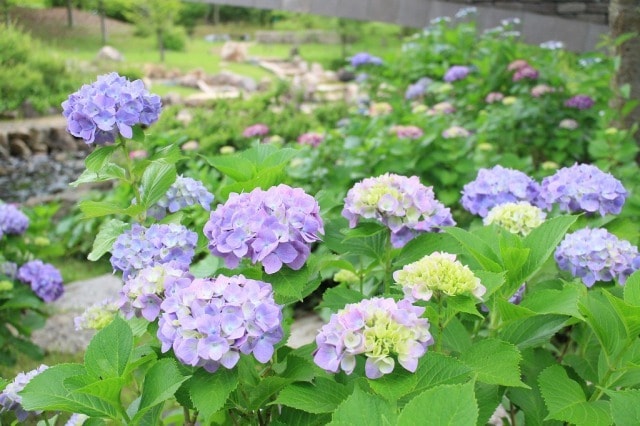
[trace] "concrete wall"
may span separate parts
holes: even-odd
[[[564,42],[567,49],[577,51],[593,50],[603,34],[608,33],[607,18],[607,0],[551,1],[519,0],[521,1],[473,0],[441,1],[433,0],[190,0],[204,3],[229,5],[283,10],[372,21],[388,22],[410,27],[421,28],[427,25],[431,19],[443,16],[454,16],[457,11],[466,6],[476,6],[478,10],[477,22],[481,30],[497,26],[502,19],[518,17],[522,22],[520,30],[525,41],[535,44],[555,39]]]

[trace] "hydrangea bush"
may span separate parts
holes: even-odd
[[[493,116],[478,114],[479,123],[464,120],[467,110],[479,105],[510,123],[527,97],[561,107],[568,118],[587,123],[580,115],[592,110],[562,105],[569,93],[562,87],[532,96],[533,87],[550,82],[543,65],[561,52],[545,49],[545,62],[528,55],[501,58],[502,67],[452,48],[417,59],[421,44],[447,38],[450,22],[443,19],[430,25],[396,66],[356,54],[354,67],[364,67],[373,76],[361,84],[376,94],[339,129],[327,130],[325,141],[310,150],[292,141],[283,149],[257,140],[245,151],[201,155],[198,170],[205,189],[216,196],[210,214],[194,219],[172,211],[160,222],[149,211],[169,194],[185,156],[173,145],[150,148],[139,124],[112,144],[96,143],[78,183],[112,179],[135,196],[135,203],[81,202],[85,217],[109,217],[95,239],[91,260],[110,253],[117,274],[122,273],[123,287],[116,314],[108,301],[78,320],[78,325],[103,327],[92,340],[82,362],[53,366],[33,377],[19,394],[22,409],[46,419],[60,412],[123,424],[354,424],[363,422],[404,425],[437,421],[448,424],[477,425],[504,414],[510,424],[557,422],[572,424],[633,424],[637,417],[629,413],[639,402],[637,310],[640,306],[640,265],[631,221],[612,217],[628,208],[627,188],[615,186],[593,196],[605,178],[593,171],[594,180],[562,177],[583,212],[605,212],[608,216],[576,215],[561,186],[539,183],[543,166],[547,177],[569,160],[548,156],[532,135],[527,149],[534,152],[529,163],[497,154],[482,127],[496,125]],[[316,310],[325,323],[315,334],[315,341],[297,348],[288,338],[296,302],[321,299]],[[479,55],[513,37],[519,23],[508,21],[480,41]],[[429,119],[428,133],[413,141],[388,134],[397,123],[421,123]],[[477,36],[472,24],[455,29],[455,43],[472,47]],[[433,76],[423,95],[405,100],[406,83]],[[443,82],[449,64],[466,64],[468,75]],[[310,168],[302,188],[286,173],[297,166]],[[377,84],[399,65],[398,76],[407,77],[400,85]],[[128,154],[134,146],[149,148],[149,156],[135,164]],[[500,69],[491,88],[480,85],[489,70]],[[447,113],[428,114],[438,103],[453,101]],[[469,131],[446,139],[441,133],[456,126]],[[452,96],[463,92],[476,101],[465,104]],[[508,63],[524,56],[528,61],[509,71]],[[324,176],[308,159],[324,160]],[[457,215],[464,217],[463,227],[455,227]],[[487,94],[505,94],[485,103]],[[590,231],[606,225],[606,233]],[[469,19],[470,10],[455,19]],[[222,175],[219,180],[201,178]]]

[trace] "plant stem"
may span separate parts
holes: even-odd
[[[435,297],[437,302],[437,327],[436,331],[437,335],[435,339],[435,352],[441,352],[442,346],[442,340],[444,324],[442,320],[442,296],[437,294],[433,297]]]
[[[187,426],[194,426],[195,422],[195,418],[192,422],[189,409],[187,407],[183,407],[184,417],[184,425]]]
[[[133,160],[130,156],[130,153],[125,139],[119,136],[120,140],[120,144],[123,150],[125,156],[125,160],[127,169],[128,181],[132,187],[135,195],[136,202],[139,206],[141,203],[141,195],[137,184],[137,180],[133,171],[134,164]]]

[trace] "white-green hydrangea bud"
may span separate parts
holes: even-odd
[[[336,273],[333,278],[334,281],[340,283],[355,284],[360,282],[360,278],[356,274],[348,270],[342,269]]]
[[[541,209],[525,201],[501,204],[492,208],[484,219],[484,225],[495,224],[508,230],[509,232],[526,236],[535,228],[541,225],[544,221],[546,217],[546,213]]]
[[[102,300],[104,301],[93,304],[84,311],[82,315],[74,318],[74,322],[76,330],[100,330],[110,324],[118,310],[118,305],[115,300],[109,299]]]
[[[14,286],[12,282],[7,280],[4,280],[0,281],[0,291],[7,291],[12,290]]]
[[[400,285],[407,299],[411,301],[422,300],[429,301],[435,291],[450,296],[465,294],[471,294],[478,298],[482,297],[486,291],[479,278],[465,265],[456,260],[456,255],[443,252],[435,252],[413,263],[407,265],[401,270],[395,271],[393,275],[394,280]]]

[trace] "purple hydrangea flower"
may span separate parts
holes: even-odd
[[[6,234],[9,235],[20,235],[25,232],[29,225],[29,221],[28,217],[13,205],[0,202],[0,239]]]
[[[282,306],[275,304],[271,284],[246,278],[242,275],[227,277],[222,275],[215,278],[193,280],[189,286],[177,289],[162,302],[158,333],[163,353],[172,348],[177,359],[185,365],[204,367],[209,372],[215,372],[221,365],[228,369],[234,368],[242,354],[252,354],[261,363],[269,362],[274,352],[274,345],[283,339],[282,318]]]
[[[410,125],[406,126],[402,125],[395,125],[390,128],[390,133],[395,133],[398,138],[403,139],[417,139],[423,136],[424,134],[423,130],[416,126]]]
[[[555,259],[560,269],[569,271],[574,276],[580,278],[587,287],[593,286],[596,281],[612,281],[615,277],[622,286],[626,281],[627,277],[636,270],[640,259],[637,247],[625,240],[621,240],[604,229],[598,228],[592,229],[586,228],[567,234],[555,251]]]
[[[194,255],[197,242],[197,234],[178,224],[153,224],[148,229],[138,224],[133,224],[132,228],[120,235],[113,244],[111,262],[114,269],[123,272],[123,278],[127,279],[146,267],[175,261],[182,269],[187,270]]]
[[[426,77],[422,77],[424,78],[419,79],[416,83],[409,85],[405,93],[405,99],[408,100],[419,98],[425,95],[429,85],[432,83],[432,80]]]
[[[39,415],[42,411],[37,411],[33,412],[24,410],[21,404],[22,402],[22,398],[19,394],[30,381],[36,376],[48,368],[46,365],[40,365],[39,367],[26,373],[22,372],[18,374],[12,382],[8,384],[0,394],[0,413],[11,411],[14,411],[19,422],[24,422],[30,417],[34,417]]]
[[[445,74],[443,78],[445,82],[452,82],[465,79],[470,72],[470,68],[466,66],[460,66],[456,65],[449,68]]]
[[[299,188],[292,188],[284,184],[264,190],[257,188],[249,193],[231,194],[227,202],[212,212],[204,228],[204,234],[209,240],[208,248],[213,255],[223,257],[228,268],[236,268],[241,258],[249,258],[253,264],[261,262],[267,274],[276,273],[284,264],[295,270],[301,269],[310,253],[310,244],[320,239],[319,234],[324,234],[323,222],[319,214],[319,206],[316,200]]]
[[[380,58],[372,55],[366,52],[361,52],[356,54],[351,57],[351,65],[355,68],[365,65],[374,65],[379,66],[383,64],[383,60]]]
[[[0,274],[5,276],[8,278],[15,279],[17,275],[18,269],[18,267],[16,263],[8,261],[7,261],[0,263]]]
[[[297,142],[302,145],[309,145],[313,147],[318,147],[324,140],[324,135],[319,133],[313,132],[308,132],[303,134],[298,137]]]
[[[52,264],[44,263],[40,260],[33,260],[21,266],[18,271],[17,278],[25,284],[29,284],[34,292],[39,298],[48,303],[57,300],[64,292],[63,281],[61,273]]]
[[[586,212],[591,214],[597,212],[602,216],[609,214],[619,214],[624,204],[628,194],[621,182],[610,174],[602,171],[595,166],[584,164],[574,164],[573,166],[561,168],[553,175],[542,180],[540,197],[548,204],[559,203],[560,210],[571,212]]]
[[[119,293],[118,307],[127,319],[134,317],[132,316],[142,317],[149,321],[154,321],[160,315],[160,305],[165,296],[173,293],[182,288],[188,287],[193,279],[193,276],[180,268],[180,265],[175,266],[170,263],[146,267],[138,272],[136,276],[127,279]]]
[[[88,416],[84,414],[76,413],[75,413],[70,416],[69,420],[65,423],[65,426],[79,426],[84,425],[85,421],[89,419],[89,416]]]
[[[512,80],[515,82],[525,79],[535,80],[539,77],[539,72],[534,68],[530,66],[526,66],[517,70],[514,74]]]
[[[68,122],[67,129],[72,135],[83,139],[88,144],[102,144],[114,142],[118,134],[129,139],[133,137],[132,127],[138,124],[149,125],[157,121],[161,110],[161,100],[159,96],[149,93],[145,88],[142,80],[130,81],[114,72],[97,77],[97,82],[87,85],[83,85],[80,90],[70,95],[68,99],[62,103],[63,113]]]
[[[349,227],[354,228],[360,219],[372,219],[380,222],[389,228],[391,232],[391,242],[394,247],[402,247],[419,233],[438,231],[441,227],[455,225],[449,209],[436,200],[432,188],[422,185],[417,176],[407,177],[388,173],[375,178],[369,178],[357,183],[349,190],[345,199],[345,205],[342,211],[342,216],[349,220]]]
[[[420,358],[425,354],[429,345],[434,344],[429,329],[430,325],[426,318],[420,318],[426,308],[412,305],[407,299],[397,302],[390,298],[373,298],[354,304],[349,304],[343,309],[331,316],[329,323],[323,326],[316,338],[317,349],[314,354],[314,362],[323,369],[335,373],[342,369],[347,374],[351,374],[355,368],[357,355],[362,354],[366,355],[365,373],[368,378],[375,379],[392,372],[395,366],[395,360],[408,371],[415,372]]]
[[[269,128],[266,124],[258,123],[248,127],[243,130],[242,136],[246,138],[260,137],[265,136],[269,133]]]
[[[590,108],[595,104],[594,100],[590,97],[586,95],[576,95],[565,101],[564,106],[574,108],[581,110],[585,110]]]
[[[207,190],[201,182],[188,177],[178,176],[165,195],[154,205],[148,210],[147,214],[152,217],[158,220],[162,219],[169,213],[174,213],[189,206],[200,204],[205,210],[210,211],[210,206],[214,199],[214,195]]]
[[[531,204],[541,208],[547,207],[540,198],[540,185],[524,173],[518,170],[510,169],[497,165],[490,169],[480,169],[475,180],[470,182],[463,187],[461,202],[463,207],[468,211],[484,218],[493,207],[506,203],[514,203],[520,201],[527,201]]]

